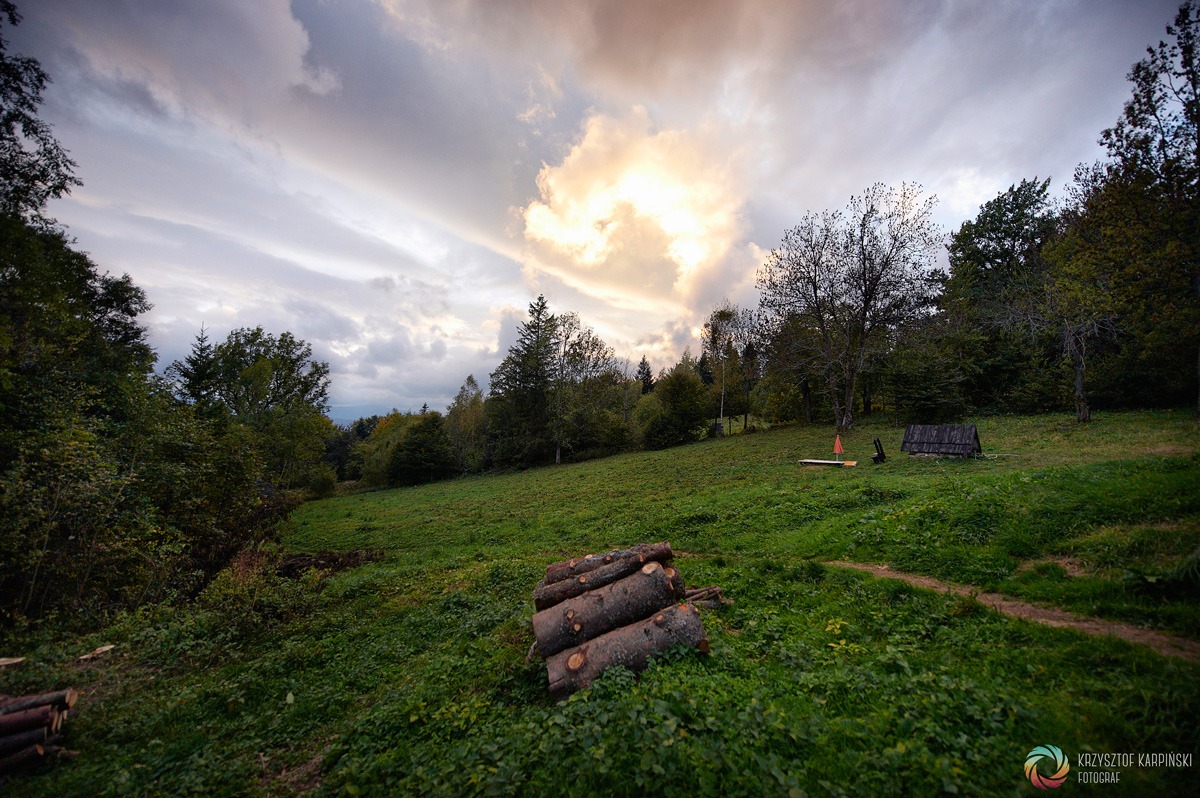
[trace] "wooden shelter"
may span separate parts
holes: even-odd
[[[981,446],[975,425],[907,425],[900,450],[912,454],[931,454],[964,457],[982,453]]]

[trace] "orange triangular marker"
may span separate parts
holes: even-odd
[[[842,454],[844,453],[842,445],[840,441],[840,435],[836,435],[835,440],[834,448],[833,450],[835,454]]]

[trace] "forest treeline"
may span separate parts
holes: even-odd
[[[544,296],[533,301],[513,343],[483,386],[469,375],[448,408],[369,417],[341,427],[328,420],[329,368],[293,333],[242,327],[216,342],[200,329],[187,358],[159,365],[139,319],[151,306],[131,279],[103,273],[46,214],[47,204],[78,185],[72,161],[37,114],[48,78],[36,60],[10,55],[0,35],[0,70],[6,77],[0,137],[0,549],[0,610],[8,623],[64,612],[96,616],[115,609],[193,596],[240,551],[272,539],[280,519],[303,497],[332,495],[341,480],[365,486],[410,485],[467,474],[564,462],[643,448],[662,448],[777,421],[830,424],[845,432],[862,416],[885,410],[901,421],[947,421],[973,413],[1036,412],[1072,407],[1082,423],[1096,407],[1196,404],[1200,412],[1200,216],[1200,77],[1196,72],[1197,5],[1183,3],[1167,37],[1130,71],[1133,95],[1114,126],[1100,134],[1109,159],[1080,167],[1055,201],[1047,179],[1024,179],[983,205],[977,216],[946,238],[932,220],[935,201],[915,185],[871,186],[841,209],[806,214],[758,269],[759,305],[745,309],[724,301],[707,315],[699,350],[656,372],[644,356],[636,367],[623,360],[574,313],[552,310]],[[20,20],[11,1],[0,0],[0,31]]]

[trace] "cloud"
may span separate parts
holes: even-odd
[[[635,108],[622,119],[596,114],[585,121],[579,141],[558,165],[545,165],[537,178],[540,197],[524,208],[525,237],[531,244],[531,266],[551,272],[580,290],[633,308],[660,302],[678,303],[690,298],[697,280],[720,264],[741,235],[739,212],[741,199],[723,164],[713,158],[695,137],[679,130],[654,130],[645,108]]]
[[[206,0],[201,14],[190,3],[176,1],[149,3],[120,3],[117,9],[106,3],[51,4],[48,22],[61,28],[93,71],[116,82],[144,87],[161,107],[179,116],[196,114],[246,125],[263,116],[263,106],[284,102],[295,89],[323,95],[337,89],[338,79],[331,70],[306,62],[310,44],[307,32],[292,15],[289,0],[262,0],[251,6],[237,0]]]
[[[575,311],[623,355],[669,366],[718,300],[754,305],[753,279],[765,253],[805,211],[838,208],[875,181],[915,181],[942,197],[937,220],[950,230],[1009,184],[1037,175],[1064,184],[1075,164],[1101,155],[1096,139],[1130,94],[1124,75],[1173,16],[1178,0],[1039,0],[879,3],[868,0],[663,0],[651,4],[605,0],[378,0],[343,4],[319,0],[106,0],[39,0],[22,5],[26,20],[12,31],[11,50],[37,57],[56,81],[47,89],[46,116],[79,164],[85,187],[50,209],[104,268],[129,272],[157,306],[146,320],[165,360],[180,356],[202,322],[219,338],[233,326],[259,324],[296,333],[332,364],[334,404],[344,408],[436,405],[450,398],[468,372],[484,383],[510,344],[530,298],[545,291],[555,312]]]

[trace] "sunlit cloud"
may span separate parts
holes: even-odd
[[[530,262],[536,267],[552,271],[578,288],[613,302],[678,301],[688,298],[698,277],[720,265],[741,234],[741,199],[724,167],[689,132],[653,129],[645,109],[639,107],[622,119],[596,113],[585,121],[580,139],[559,165],[545,165],[536,179],[540,197],[524,209],[525,237],[533,246]]]

